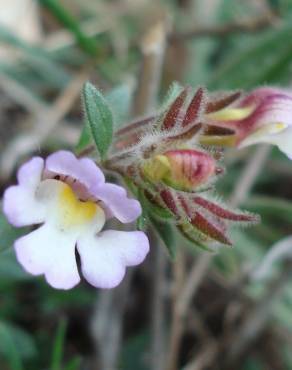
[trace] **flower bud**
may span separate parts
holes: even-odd
[[[193,190],[209,182],[210,178],[220,171],[217,171],[215,159],[209,154],[200,151],[188,149],[179,149],[175,150],[169,150],[160,155],[156,155],[145,162],[142,168],[143,173],[147,179],[154,183],[156,183],[160,181],[176,189],[187,191]]]

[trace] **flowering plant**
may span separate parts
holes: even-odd
[[[18,260],[28,272],[36,275],[43,274],[53,287],[67,289],[77,284],[80,279],[75,256],[75,244],[80,255],[82,272],[86,280],[96,287],[109,288],[116,286],[123,278],[126,266],[136,265],[143,261],[149,250],[148,240],[143,231],[101,231],[106,221],[114,217],[122,223],[130,223],[138,219],[138,228],[144,229],[143,221],[147,218],[158,231],[161,224],[172,225],[195,245],[208,249],[223,245],[232,245],[228,228],[234,224],[247,225],[258,221],[258,217],[253,214],[232,209],[219,198],[215,191],[215,182],[225,171],[222,165],[222,149],[227,146],[241,147],[260,142],[274,143],[291,158],[291,130],[290,113],[292,109],[292,98],[289,92],[271,88],[260,88],[246,95],[236,92],[216,94],[209,94],[201,87],[194,92],[191,88],[176,88],[158,114],[133,122],[115,131],[111,109],[102,94],[89,82],[84,86],[83,97],[86,121],[78,151],[92,153],[96,147],[99,166],[104,170],[119,174],[139,201],[128,197],[125,189],[119,185],[107,183],[101,169],[89,158],[77,158],[70,152],[60,151],[50,155],[46,160],[36,156],[23,165],[18,172],[18,185],[8,188],[4,195],[4,212],[13,226],[42,225],[16,241],[15,248]]]

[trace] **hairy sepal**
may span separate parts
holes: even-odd
[[[171,104],[161,120],[160,131],[168,131],[168,140],[178,140],[180,141],[188,139],[197,135],[202,128],[202,116],[204,112],[205,104],[207,99],[205,89],[199,87],[194,94],[190,88],[185,88],[172,104]]]
[[[200,236],[203,235],[206,237],[205,244],[207,239],[215,241],[222,245],[233,245],[228,235],[228,228],[229,224],[245,226],[259,222],[259,216],[245,212],[234,211],[225,206],[223,206],[217,201],[192,193],[180,192],[169,189],[165,189],[160,192],[161,203],[171,211],[179,228],[181,229],[181,225],[187,224],[192,225],[192,238],[198,231]],[[203,238],[198,237],[198,241]]]

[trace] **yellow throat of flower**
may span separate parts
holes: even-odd
[[[63,184],[62,188],[59,194],[58,203],[59,219],[60,223],[63,228],[68,228],[78,226],[82,226],[92,221],[95,216],[97,212],[103,212],[101,208],[95,203],[91,201],[87,201],[83,202],[78,199],[69,185]]]

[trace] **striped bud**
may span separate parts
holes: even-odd
[[[204,152],[188,149],[179,149],[175,150],[169,150],[160,155],[157,155],[147,160],[142,168],[143,173],[147,179],[154,183],[162,182],[173,188],[186,191],[191,191],[203,185],[206,185],[213,176],[221,172],[216,166],[216,161],[212,156]]]

